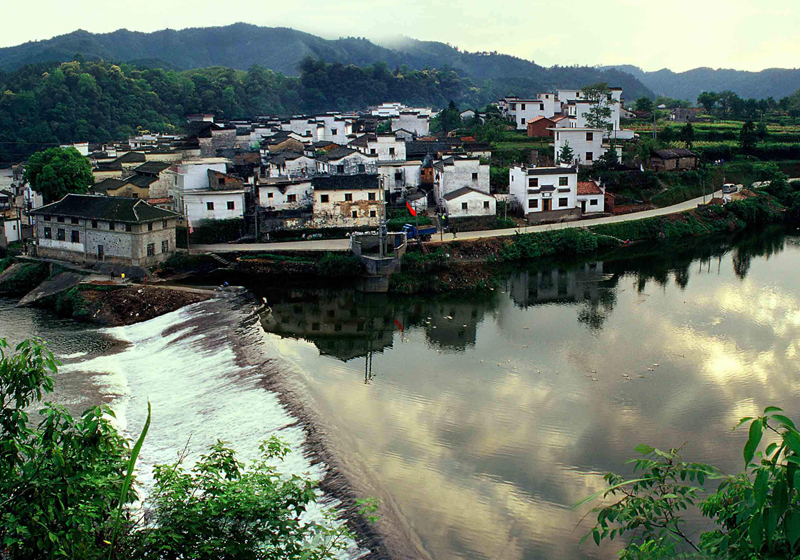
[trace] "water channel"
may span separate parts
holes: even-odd
[[[141,426],[148,397],[153,405],[154,423],[143,453],[145,481],[149,464],[174,458],[190,435],[197,446],[221,437],[249,454],[269,433],[278,433],[298,448],[291,467],[300,473],[317,469],[302,451],[303,434],[264,381],[272,375],[295,377],[329,431],[341,439],[339,449],[380,485],[380,496],[406,523],[425,556],[438,559],[615,558],[619,543],[601,548],[578,542],[590,524],[580,520],[588,508],[572,512],[570,505],[603,488],[602,475],[609,471],[630,474],[626,462],[639,442],[665,448],[683,445],[685,459],[713,463],[727,472],[739,472],[745,433],[730,431],[736,420],[774,404],[800,419],[800,236],[771,231],[742,237],[662,247],[642,246],[581,262],[543,263],[510,271],[505,281],[488,294],[469,298],[448,296],[366,296],[350,292],[294,291],[266,292],[272,311],[252,318],[227,301],[200,303],[143,324],[116,329],[96,329],[61,320],[43,310],[19,309],[0,299],[0,335],[15,340],[34,334],[50,340],[65,364],[58,378],[60,400],[77,409],[101,398],[116,408],[128,430]],[[255,366],[241,358],[255,349],[267,358]],[[230,314],[242,314],[231,324]]]

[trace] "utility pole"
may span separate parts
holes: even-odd
[[[379,198],[379,252],[380,258],[385,258],[385,253],[386,228],[385,217],[385,207],[384,184],[383,175],[378,174]]]

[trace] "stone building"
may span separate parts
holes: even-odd
[[[379,221],[381,198],[379,176],[375,174],[356,174],[347,175],[318,176],[312,179],[314,194],[313,212],[314,222],[317,227],[350,227],[377,226]]]
[[[149,266],[165,260],[174,254],[176,246],[176,224],[179,217],[177,213],[152,206],[140,199],[91,195],[69,194],[59,201],[35,209],[31,213],[36,219],[37,256],[77,262],[110,262],[136,266]]]
[[[683,148],[670,148],[655,151],[650,158],[650,165],[653,170],[658,171],[670,171],[691,170],[697,168],[698,156],[690,150]]]

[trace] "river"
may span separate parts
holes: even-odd
[[[602,488],[605,472],[631,473],[625,462],[640,442],[664,448],[682,446],[684,459],[712,463],[728,472],[740,472],[745,432],[730,430],[737,419],[776,404],[798,419],[800,360],[800,237],[774,231],[758,235],[669,246],[641,246],[583,261],[545,263],[509,271],[507,279],[491,293],[468,298],[445,295],[410,297],[367,296],[351,292],[289,291],[267,293],[272,311],[252,318],[247,307],[225,299],[201,303],[139,325],[101,330],[57,319],[46,311],[14,308],[0,299],[0,335],[16,340],[33,334],[48,339],[66,364],[58,376],[59,399],[76,409],[102,398],[120,413],[122,426],[134,434],[143,422],[148,397],[154,408],[154,421],[142,455],[144,482],[153,463],[173,459],[191,434],[193,449],[221,437],[251,456],[259,440],[278,432],[298,450],[288,468],[321,476],[320,468],[304,446],[304,433],[271,390],[270,378],[283,375],[294,383],[350,469],[361,474],[354,488],[383,499],[387,519],[401,524],[422,555],[438,559],[615,558],[619,542],[601,548],[578,542],[589,526],[586,507],[573,512],[570,506]]]

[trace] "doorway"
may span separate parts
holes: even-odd
[[[543,212],[547,212],[551,211],[552,207],[552,199],[543,199]]]
[[[97,250],[97,260],[100,261],[104,261],[104,246],[102,245],[98,245]]]
[[[580,201],[581,207],[581,212],[584,213],[586,212],[586,201]]]

